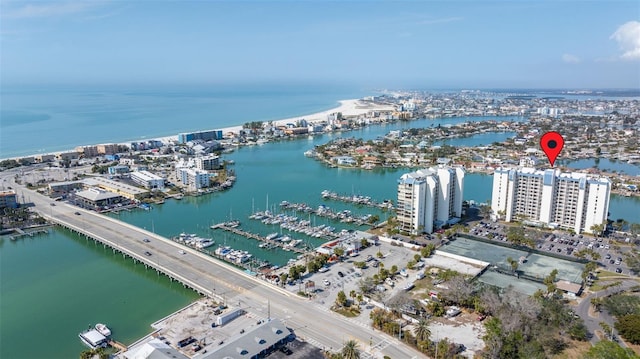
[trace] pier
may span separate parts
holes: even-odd
[[[13,241],[27,236],[32,237],[35,235],[42,234],[47,234],[49,230],[40,228],[35,230],[31,230],[25,231],[19,228],[14,228],[16,229],[11,229],[12,232],[17,232],[17,234],[13,234],[8,236],[9,239]]]
[[[289,250],[301,254],[308,252],[305,250],[300,248],[289,246],[282,242],[274,240],[271,240],[257,234],[242,230],[235,227],[230,227],[221,222],[210,227],[212,229],[221,229],[247,238],[254,239],[259,241],[268,243],[275,246],[279,247],[285,250]]]
[[[382,202],[378,202],[372,199],[368,196],[354,195],[341,195],[336,192],[325,190],[321,192],[322,199],[328,199],[365,206],[376,208],[387,209],[394,209],[394,205],[390,200],[386,200]]]
[[[351,223],[360,226],[369,224],[368,221],[372,215],[368,214],[361,216],[356,216],[352,214],[350,210],[344,210],[336,212],[324,205],[319,206],[318,209],[314,209],[303,203],[291,203],[287,201],[283,201],[280,205],[281,209],[300,211],[313,214],[319,217],[327,218],[344,223]]]

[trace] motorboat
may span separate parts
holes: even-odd
[[[106,325],[101,323],[97,323],[95,326],[95,329],[101,334],[106,337],[108,337],[111,335],[111,331]]]

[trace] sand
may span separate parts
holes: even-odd
[[[337,112],[341,112],[343,116],[358,116],[373,111],[394,111],[393,106],[385,106],[369,103],[364,103],[357,99],[339,100],[340,106],[328,110],[307,115],[272,121],[275,126],[285,125],[288,123],[294,123],[299,120],[304,119],[312,123],[325,121],[328,115]],[[171,144],[177,141],[177,134],[169,136],[146,139],[144,141],[153,140],[158,140],[166,144]],[[237,134],[242,129],[242,125],[228,127],[215,129],[216,130],[222,130],[224,135],[230,132]],[[43,155],[54,155],[58,153],[74,151],[74,149],[70,149],[66,151],[58,151],[46,153],[39,153],[28,156],[15,157],[14,159]],[[117,143],[128,147],[131,142],[136,140],[131,141]]]

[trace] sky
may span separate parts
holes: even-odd
[[[0,85],[99,84],[197,84],[268,82],[272,81],[323,82],[392,88],[640,88],[640,2],[615,0],[601,1],[281,1],[112,1],[108,0],[28,1],[0,0]]]

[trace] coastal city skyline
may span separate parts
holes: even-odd
[[[640,14],[637,0],[595,1],[501,1],[266,0],[238,1],[0,0],[0,358],[218,359],[267,358],[315,359],[516,358],[576,357],[637,359],[640,351]]]
[[[640,74],[640,25],[636,1],[555,2],[549,1],[511,2],[401,2],[361,1],[343,2],[149,2],[75,1],[38,2],[6,1],[1,2],[2,80],[3,88],[10,85],[81,84],[211,84],[269,82],[317,82],[389,88],[637,88]]]

